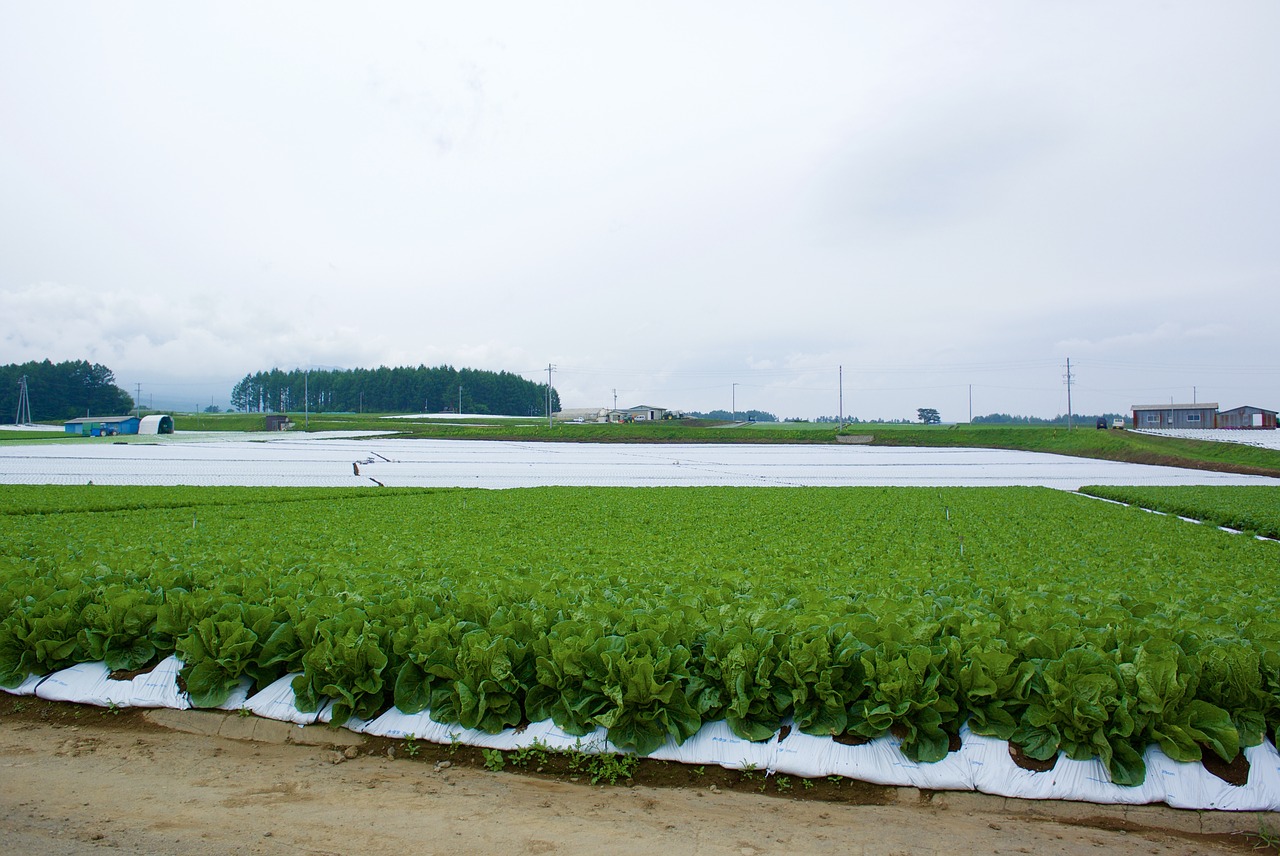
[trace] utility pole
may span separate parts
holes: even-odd
[[[304,374],[304,430],[309,429],[309,369]]]
[[[973,420],[972,403],[972,384],[969,384],[968,387],[969,411],[969,424],[972,424]]]
[[[844,427],[843,408],[843,375],[842,364],[839,368],[839,420],[838,424],[841,431]]]
[[[136,384],[135,403],[135,415],[140,418],[140,383]]]
[[[19,385],[20,386],[18,408],[15,420],[15,424],[22,425],[31,424],[32,420],[28,394],[27,381],[27,376],[23,375],[20,380]]]
[[[550,362],[547,368],[548,375],[547,394],[547,406],[548,428],[552,427],[552,374],[554,367]]]
[[[1067,387],[1068,417],[1068,431],[1072,430],[1073,426],[1073,421],[1071,397],[1071,389],[1073,381],[1070,364],[1070,359],[1067,357],[1066,364],[1065,382]]]
[[[735,382],[736,383],[732,383],[731,395],[732,421],[736,422],[736,386],[739,384]]]
[[[462,412],[462,396],[463,386],[459,383],[458,392],[458,405],[457,412],[460,416]]]

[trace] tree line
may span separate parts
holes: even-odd
[[[47,359],[41,362],[34,361],[0,366],[0,421],[13,423],[18,415],[22,377],[26,378],[27,399],[33,422],[63,420],[87,416],[115,416],[127,414],[135,406],[132,397],[117,385],[112,370],[105,366],[82,360],[54,363]]]
[[[1060,414],[1051,419],[1030,416],[1012,415],[1005,413],[994,413],[984,416],[974,416],[972,424],[1004,424],[1054,426],[1066,426],[1069,420],[1067,415]],[[1128,418],[1128,414],[1116,413],[1105,413],[1101,415],[1084,415],[1076,413],[1071,415],[1070,421],[1076,424],[1084,424],[1093,423],[1100,419],[1105,419],[1109,425],[1113,419],[1122,418]]]
[[[381,367],[374,369],[281,370],[277,368],[244,376],[233,388],[230,401],[233,408],[240,411],[313,412],[453,412],[517,416],[546,416],[548,384],[536,383],[513,373],[442,366],[419,367]],[[560,409],[558,393],[551,388],[552,412]]]
[[[734,413],[720,409],[707,412],[690,411],[687,415],[693,418],[724,421],[734,421],[742,419],[760,422],[778,422],[777,416],[770,412],[758,410],[739,410]]]

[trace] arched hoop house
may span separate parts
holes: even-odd
[[[139,424],[138,434],[170,434],[174,433],[174,429],[172,417],[168,415],[158,414],[144,416]]]

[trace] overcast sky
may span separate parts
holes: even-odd
[[[84,358],[110,366],[122,387],[172,407],[227,402],[232,384],[257,369],[428,364],[513,371],[544,382],[548,363],[565,407],[650,405],[696,410],[753,408],[805,419],[840,411],[862,418],[915,418],[916,407],[936,407],[949,422],[976,415],[999,411],[1045,416],[1066,412],[1065,360],[1072,358],[1074,411],[1088,413],[1174,399],[1280,407],[1280,2],[666,3],[40,3],[0,0],[0,363]]]

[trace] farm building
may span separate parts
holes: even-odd
[[[284,431],[290,429],[293,425],[287,414],[267,414],[265,418],[265,430],[270,431]]]
[[[140,421],[138,417],[125,415],[112,417],[87,417],[70,420],[64,423],[64,432],[70,434],[78,434],[86,436],[108,436],[139,433]]]
[[[1198,428],[1251,429],[1277,429],[1277,412],[1256,407],[1244,406],[1220,412],[1216,403],[1194,403],[1190,404],[1132,405],[1133,427],[1139,429],[1194,429]]]
[[[144,435],[174,434],[174,430],[173,421],[171,416],[162,414],[152,414],[142,418],[139,426],[138,433]]]
[[[1277,412],[1247,405],[1232,409],[1218,412],[1216,427],[1229,429],[1236,428],[1245,429],[1249,428],[1273,430],[1277,428]]]
[[[555,412],[555,419],[566,422],[600,423],[607,422],[610,411],[606,408],[566,408]]]
[[[654,421],[662,420],[667,412],[666,408],[661,408],[645,405],[641,405],[621,410],[611,410],[608,415],[608,421],[615,422]]]
[[[1133,427],[1137,429],[1175,429],[1215,428],[1218,403],[1192,403],[1194,404],[1132,405]]]

